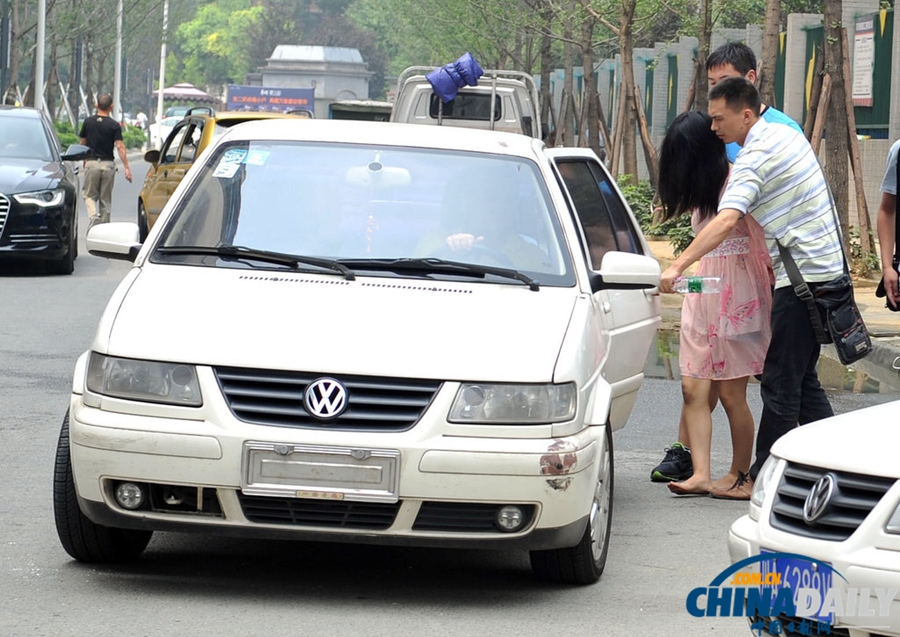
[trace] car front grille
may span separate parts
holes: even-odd
[[[503,505],[497,504],[442,502],[423,502],[412,529],[418,531],[428,531],[474,533],[502,533],[495,524],[496,514]],[[521,529],[527,528],[534,516],[535,507],[531,505],[517,505],[522,509],[524,518]]]
[[[10,204],[10,200],[4,195],[0,194],[0,235],[2,235],[3,229],[9,214]]]
[[[440,381],[352,376],[334,376],[346,387],[347,409],[337,417],[327,420],[317,418],[308,413],[304,405],[304,396],[308,386],[323,374],[218,367],[214,370],[226,400],[234,416],[247,423],[271,426],[307,428],[325,428],[332,430],[389,432],[404,431],[414,426],[426,409],[441,386]]]
[[[777,487],[770,522],[774,528],[797,535],[829,541],[842,541],[850,537],[893,484],[894,479],[835,471],[789,463]],[[836,477],[836,485],[826,513],[812,523],[805,522],[803,516],[804,503],[811,489],[820,478],[829,473]]]
[[[393,523],[401,503],[377,503],[333,501],[285,497],[271,497],[249,496],[239,492],[238,498],[245,516],[250,522],[299,526],[315,526],[319,527],[382,530],[389,528]]]

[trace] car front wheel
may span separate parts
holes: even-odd
[[[142,202],[139,200],[138,207],[138,216],[139,236],[141,243],[144,243],[149,233],[149,224],[146,211]]]
[[[63,547],[69,555],[79,561],[93,563],[119,563],[132,561],[138,558],[144,550],[152,537],[152,531],[118,529],[101,526],[94,523],[81,512],[77,499],[72,469],[69,445],[69,414],[67,413],[63,421],[58,444],[54,475],[53,492],[54,513],[57,532]]]
[[[73,223],[70,224],[69,229],[68,243],[65,255],[57,260],[50,261],[48,264],[48,271],[52,274],[69,275],[74,272],[74,263],[77,256],[77,226],[73,218]]]
[[[613,450],[611,429],[608,424],[605,428],[606,442],[604,452],[598,460],[597,478],[586,529],[579,543],[573,547],[559,549],[536,551],[530,553],[532,569],[536,577],[541,580],[561,583],[585,585],[595,583],[601,576],[606,564],[612,519],[614,475]]]

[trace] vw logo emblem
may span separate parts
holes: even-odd
[[[339,416],[347,408],[347,393],[345,387],[337,380],[330,378],[319,378],[311,383],[307,388],[304,397],[304,405],[307,411],[313,416],[320,419],[330,419]]]
[[[807,496],[803,506],[803,519],[808,524],[812,524],[826,513],[830,507],[830,501],[834,493],[836,486],[836,477],[831,472],[820,477],[813,486]]]

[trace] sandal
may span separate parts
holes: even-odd
[[[753,480],[748,473],[739,472],[739,476],[733,485],[727,489],[717,488],[711,489],[709,495],[713,498],[720,499],[745,501],[750,500],[753,487]]]

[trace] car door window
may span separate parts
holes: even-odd
[[[580,158],[557,159],[556,164],[561,178],[570,197],[576,218],[582,229],[584,246],[592,269],[599,270],[601,261],[606,252],[613,250],[642,254],[643,249],[633,222],[624,202],[608,176],[595,160]]]
[[[174,163],[177,158],[177,154],[182,142],[190,124],[189,122],[184,122],[177,125],[164,144],[160,154],[160,163]]]
[[[189,127],[183,138],[177,161],[180,163],[192,163],[197,156],[202,132],[202,126],[198,123],[192,123]]]

